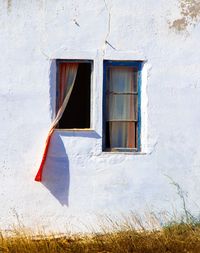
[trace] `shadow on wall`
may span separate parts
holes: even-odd
[[[59,134],[55,133],[52,137],[47,159],[45,165],[43,175],[43,179],[42,183],[51,193],[60,203],[62,205],[69,205],[69,192],[70,180],[69,161],[63,142]]]
[[[70,178],[69,161],[67,153],[64,146],[63,141],[60,137],[76,137],[93,138],[97,139],[101,138],[99,134],[94,131],[76,131],[62,132],[62,130],[57,130],[59,131],[55,131],[52,137],[49,149],[48,154],[43,173],[43,178],[42,183],[60,203],[62,205],[69,205],[69,194]],[[53,60],[50,65],[49,76],[49,81],[50,87],[49,85],[50,104],[49,104],[51,115],[52,121],[55,117],[56,109],[56,62],[57,61]]]
[[[70,176],[70,166],[68,157],[62,138],[68,137],[85,138],[93,138],[97,139],[101,138],[99,134],[94,131],[83,131],[77,132],[75,131],[63,132],[60,130],[56,130],[53,135],[51,141],[46,162],[43,173],[43,178],[42,183],[60,203],[62,205],[69,206],[69,198]]]

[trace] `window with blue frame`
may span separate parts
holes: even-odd
[[[133,152],[141,150],[141,140],[140,142],[141,129],[141,74],[143,62],[141,61],[116,61],[104,60],[104,80],[103,113],[103,151],[110,151]]]

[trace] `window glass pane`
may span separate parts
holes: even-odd
[[[109,92],[124,93],[137,92],[137,77],[138,73],[136,68],[130,67],[111,67],[107,70],[109,70],[109,83],[107,87],[107,91]]]
[[[136,148],[136,122],[109,122],[110,143],[110,148]]]
[[[137,120],[137,111],[138,107],[137,102],[137,95],[129,95],[119,94],[115,95],[111,94],[109,95],[107,95],[107,119],[108,121],[115,120]]]

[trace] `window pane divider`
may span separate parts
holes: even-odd
[[[138,120],[129,120],[131,119],[125,120],[119,120],[115,119],[113,120],[105,120],[108,122],[138,122]]]
[[[107,91],[106,94],[108,95],[112,95],[112,94],[116,95],[120,94],[118,95],[138,95],[138,92],[113,92]]]
[[[119,152],[124,152],[128,151],[132,152],[136,152],[139,150],[136,148],[130,148],[126,147],[128,148],[118,147],[114,147],[116,148],[107,148],[106,151],[116,152],[114,151]]]

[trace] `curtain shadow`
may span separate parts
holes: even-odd
[[[51,141],[47,159],[45,165],[43,173],[43,178],[42,183],[51,193],[60,203],[62,205],[69,205],[69,192],[70,180],[69,161],[63,142],[59,134],[54,134]]]

